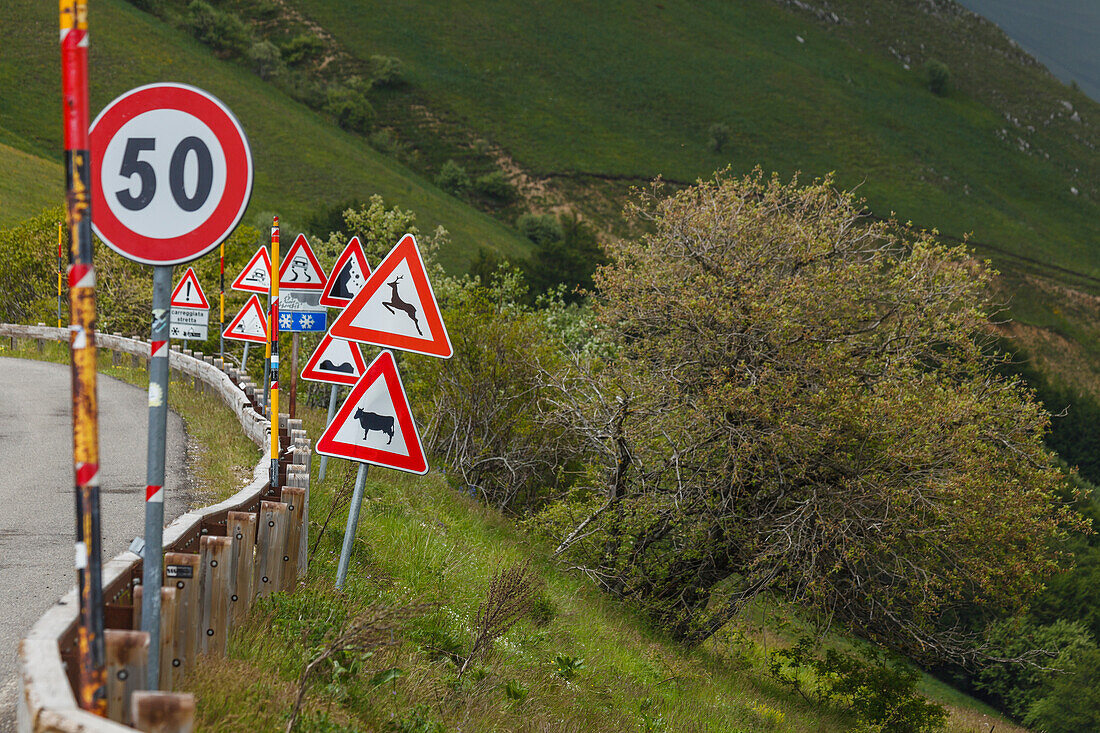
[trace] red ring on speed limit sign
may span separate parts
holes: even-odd
[[[93,180],[92,203],[92,222],[95,232],[105,243],[124,257],[150,265],[171,265],[185,263],[207,253],[228,236],[240,220],[249,201],[253,180],[252,157],[243,129],[228,108],[213,96],[197,88],[182,84],[162,83],[136,88],[115,99],[99,115],[91,126],[90,135]],[[155,237],[136,231],[120,219],[112,205],[118,205],[117,192],[104,190],[103,176],[114,173],[103,169],[104,156],[116,135],[124,125],[145,113],[172,110],[194,118],[214,135],[224,157],[225,181],[216,206],[202,221],[186,230],[163,237]],[[178,175],[182,178],[188,157],[185,151]],[[167,182],[154,179],[155,187],[167,186]],[[166,179],[162,170],[157,176]],[[109,203],[108,196],[117,196]]]

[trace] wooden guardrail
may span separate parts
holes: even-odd
[[[201,654],[224,655],[231,627],[245,617],[255,597],[292,589],[307,570],[310,443],[299,421],[280,416],[280,489],[270,485],[270,423],[262,414],[262,391],[219,359],[172,349],[169,366],[176,374],[193,379],[197,389],[215,392],[236,415],[246,435],[265,451],[253,471],[253,480],[228,500],[180,516],[164,530],[165,563],[162,593],[160,692],[142,692],[150,635],[140,631],[142,559],[128,551],[103,564],[105,638],[108,672],[109,720],[79,710],[75,699],[78,601],[75,587],[39,619],[19,645],[18,658],[23,690],[16,714],[19,733],[118,733],[136,730],[170,733],[190,730],[194,715],[194,697],[178,690],[181,678]],[[128,356],[136,367],[149,360],[149,343],[116,335],[96,334],[98,349],[111,352],[114,365]],[[47,327],[0,324],[0,339],[31,340],[41,347],[45,340],[68,341],[68,330]]]

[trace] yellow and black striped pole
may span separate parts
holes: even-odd
[[[60,0],[60,37],[62,69],[67,218],[71,251],[68,277],[70,292],[70,336],[72,379],[73,446],[76,503],[75,568],[78,582],[80,618],[77,630],[78,674],[77,703],[86,710],[105,717],[107,711],[100,525],[98,426],[96,379],[96,306],[91,225],[91,193],[88,84],[88,29],[86,0]]]
[[[279,270],[280,266],[279,251],[279,233],[278,216],[273,219],[271,234],[271,303],[269,323],[270,338],[268,345],[270,364],[270,400],[269,417],[271,429],[271,486],[276,489],[279,485],[278,467],[279,453],[279,419],[278,404],[279,368]]]
[[[62,310],[63,288],[63,230],[62,223],[58,221],[57,266],[57,326],[60,330],[62,326]]]

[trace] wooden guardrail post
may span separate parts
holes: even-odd
[[[201,567],[199,555],[191,553],[165,553],[165,585],[174,585],[177,591],[176,600],[176,624],[172,657],[172,662],[178,676],[190,668],[195,659],[198,646],[198,627],[201,621],[200,575]]]
[[[201,597],[200,651],[224,656],[227,648],[230,612],[230,598],[234,581],[232,562],[233,538],[205,536],[200,539],[200,553],[202,570],[200,579]]]
[[[283,557],[285,553],[288,524],[288,514],[287,505],[280,502],[262,501],[259,515],[260,520],[257,544],[257,553],[258,557],[255,587],[257,596],[266,596],[282,589]]]
[[[131,698],[133,727],[144,733],[191,733],[194,727],[195,699],[193,694],[143,691],[134,693]]]
[[[227,512],[227,535],[233,539],[233,571],[235,580],[231,597],[231,618],[233,625],[239,624],[246,618],[252,603],[254,593],[255,553],[258,519],[258,515],[250,512]]]
[[[144,687],[147,667],[150,636],[147,632],[111,629],[105,629],[104,636],[107,670],[107,714],[110,719],[125,725],[131,725],[130,708],[129,704],[131,693]]]
[[[284,566],[282,576],[282,590],[293,590],[301,574],[299,570],[299,547],[302,533],[305,529],[304,525],[305,517],[304,513],[306,490],[289,484],[288,475],[288,485],[282,489],[281,502],[287,506],[288,522],[288,529],[282,559]]]

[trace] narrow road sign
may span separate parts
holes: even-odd
[[[449,359],[453,351],[427,272],[413,236],[407,233],[381,262],[363,287],[332,325],[330,332],[334,337]]]
[[[186,340],[206,340],[208,336],[208,322],[210,305],[200,285],[194,269],[189,266],[171,295],[170,304],[170,338],[178,338]]]
[[[356,343],[334,338],[330,335],[326,334],[307,362],[301,374],[303,379],[339,385],[353,386],[366,371],[366,364],[360,346]]]
[[[362,289],[371,273],[360,239],[356,235],[350,241],[334,264],[325,289],[320,299],[320,304],[327,307],[342,308],[348,305],[357,293]]]
[[[270,257],[266,248],[261,246],[231,285],[231,289],[262,294],[269,293],[271,281],[271,268]]]
[[[257,295],[252,295],[241,310],[234,318],[226,328],[224,332],[224,338],[248,342],[265,343],[268,339],[266,323],[266,315],[263,307]]]
[[[392,353],[384,350],[368,367],[317,443],[316,452],[330,456],[343,458],[419,474],[427,473],[428,467],[420,439]]]
[[[304,235],[300,233],[292,245],[283,261],[279,271],[279,290],[309,290],[324,291],[327,279],[321,265]]]

